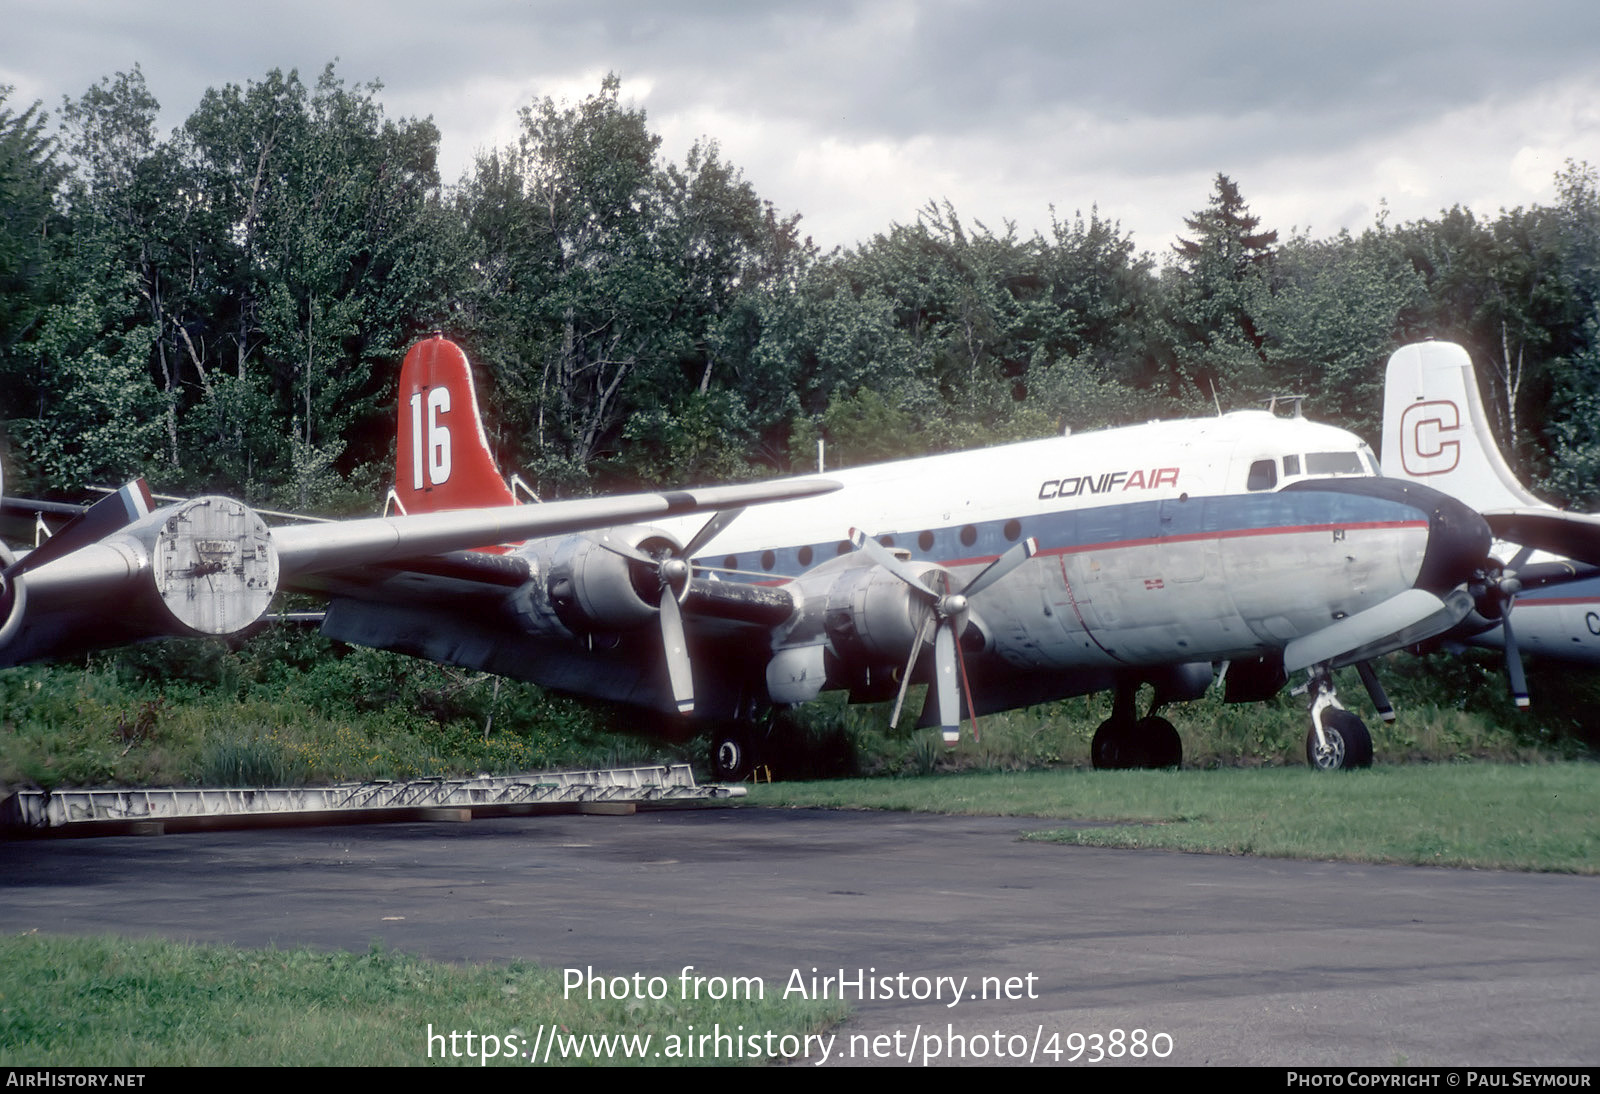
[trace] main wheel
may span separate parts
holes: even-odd
[[[1144,765],[1144,751],[1139,740],[1138,725],[1131,726],[1108,717],[1094,732],[1094,739],[1090,743],[1090,761],[1097,771],[1123,771],[1127,768],[1137,768]]]
[[[1156,769],[1180,767],[1182,759],[1182,742],[1174,726],[1167,720],[1158,716],[1150,716],[1138,721],[1134,726],[1133,734],[1137,741],[1141,762],[1139,766]]]
[[[753,751],[748,734],[733,730],[723,730],[712,735],[711,762],[713,780],[720,782],[738,782],[748,778],[754,768]]]
[[[1306,753],[1308,764],[1316,770],[1346,770],[1369,767],[1373,759],[1373,747],[1369,731],[1359,717],[1345,710],[1335,708],[1325,711],[1323,726],[1327,747],[1319,747],[1314,726],[1307,734]]]
[[[1091,761],[1095,770],[1116,770],[1130,766],[1127,755],[1131,733],[1129,727],[1108,719],[1098,726],[1091,743]]]

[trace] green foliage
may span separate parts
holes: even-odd
[[[753,788],[750,801],[763,805],[892,809],[943,813],[1071,819],[1076,825],[1030,832],[1026,838],[1071,844],[1331,860],[1595,874],[1600,871],[1600,827],[1596,821],[1597,795],[1593,764],[1458,764],[1373,769],[1336,776],[1307,770],[976,772],[938,777],[778,784]]]

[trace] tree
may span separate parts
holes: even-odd
[[[1176,372],[1173,381],[1187,380],[1209,396],[1223,383],[1244,389],[1258,388],[1263,383],[1264,339],[1254,318],[1259,295],[1263,292],[1278,232],[1260,230],[1260,219],[1249,212],[1236,183],[1219,172],[1210,204],[1184,221],[1196,238],[1179,240],[1175,245],[1176,265],[1170,272],[1175,283],[1172,299],[1172,320],[1175,334]]]
[[[13,346],[32,329],[47,293],[50,233],[60,227],[52,202],[63,175],[54,143],[46,133],[47,117],[37,101],[18,114],[5,105],[14,89],[0,84],[0,363]]]
[[[719,435],[728,453],[741,453],[789,411],[783,385],[765,374],[776,359],[761,348],[770,322],[782,323],[775,300],[791,292],[812,254],[797,232],[797,217],[781,218],[709,141],[695,144],[682,165],[661,162],[644,111],[623,104],[616,76],[606,77],[598,93],[573,106],[546,98],[524,109],[518,145],[483,155],[456,198],[472,244],[477,281],[465,304],[479,357],[494,369],[505,417],[518,424],[505,429],[514,461],[533,467],[547,488],[574,489],[602,472],[649,479],[678,474],[738,472],[748,464],[708,449],[709,438]]]
[[[1309,395],[1317,416],[1371,438],[1377,437],[1381,414],[1385,361],[1398,345],[1401,316],[1427,298],[1425,287],[1390,231],[1381,222],[1354,238],[1346,231],[1326,241],[1297,236],[1279,248],[1271,268],[1270,290],[1256,297],[1256,316],[1273,391]]]

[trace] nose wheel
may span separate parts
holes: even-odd
[[[1373,745],[1369,730],[1359,717],[1339,705],[1329,673],[1314,671],[1312,682],[1314,697],[1310,710],[1311,726],[1306,739],[1306,760],[1313,769],[1326,771],[1347,770],[1370,767],[1373,760]]]

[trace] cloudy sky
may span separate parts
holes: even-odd
[[[1392,222],[1431,216],[1456,203],[1481,213],[1553,199],[1553,177],[1569,158],[1600,165],[1600,5],[1590,0],[1529,0],[1517,7],[1478,0],[1158,3],[1063,0],[807,0],[803,2],[460,0],[258,0],[250,4],[192,0],[0,0],[0,84],[14,85],[12,107],[40,98],[48,107],[137,62],[163,107],[163,128],[180,125],[207,87],[258,80],[272,68],[295,69],[310,83],[331,59],[348,83],[380,79],[389,116],[431,115],[442,131],[445,179],[459,178],[477,151],[514,139],[519,108],[544,95],[575,101],[597,90],[604,73],[614,70],[676,161],[697,137],[713,137],[764,198],[793,213],[821,246],[851,245],[914,215],[929,199],[950,200],[963,218],[1046,229],[1052,206],[1064,215],[1095,206],[1132,232],[1139,249],[1167,253],[1187,213],[1205,205],[1218,171],[1232,176],[1267,227],[1323,234],[1369,226],[1386,203]]]

